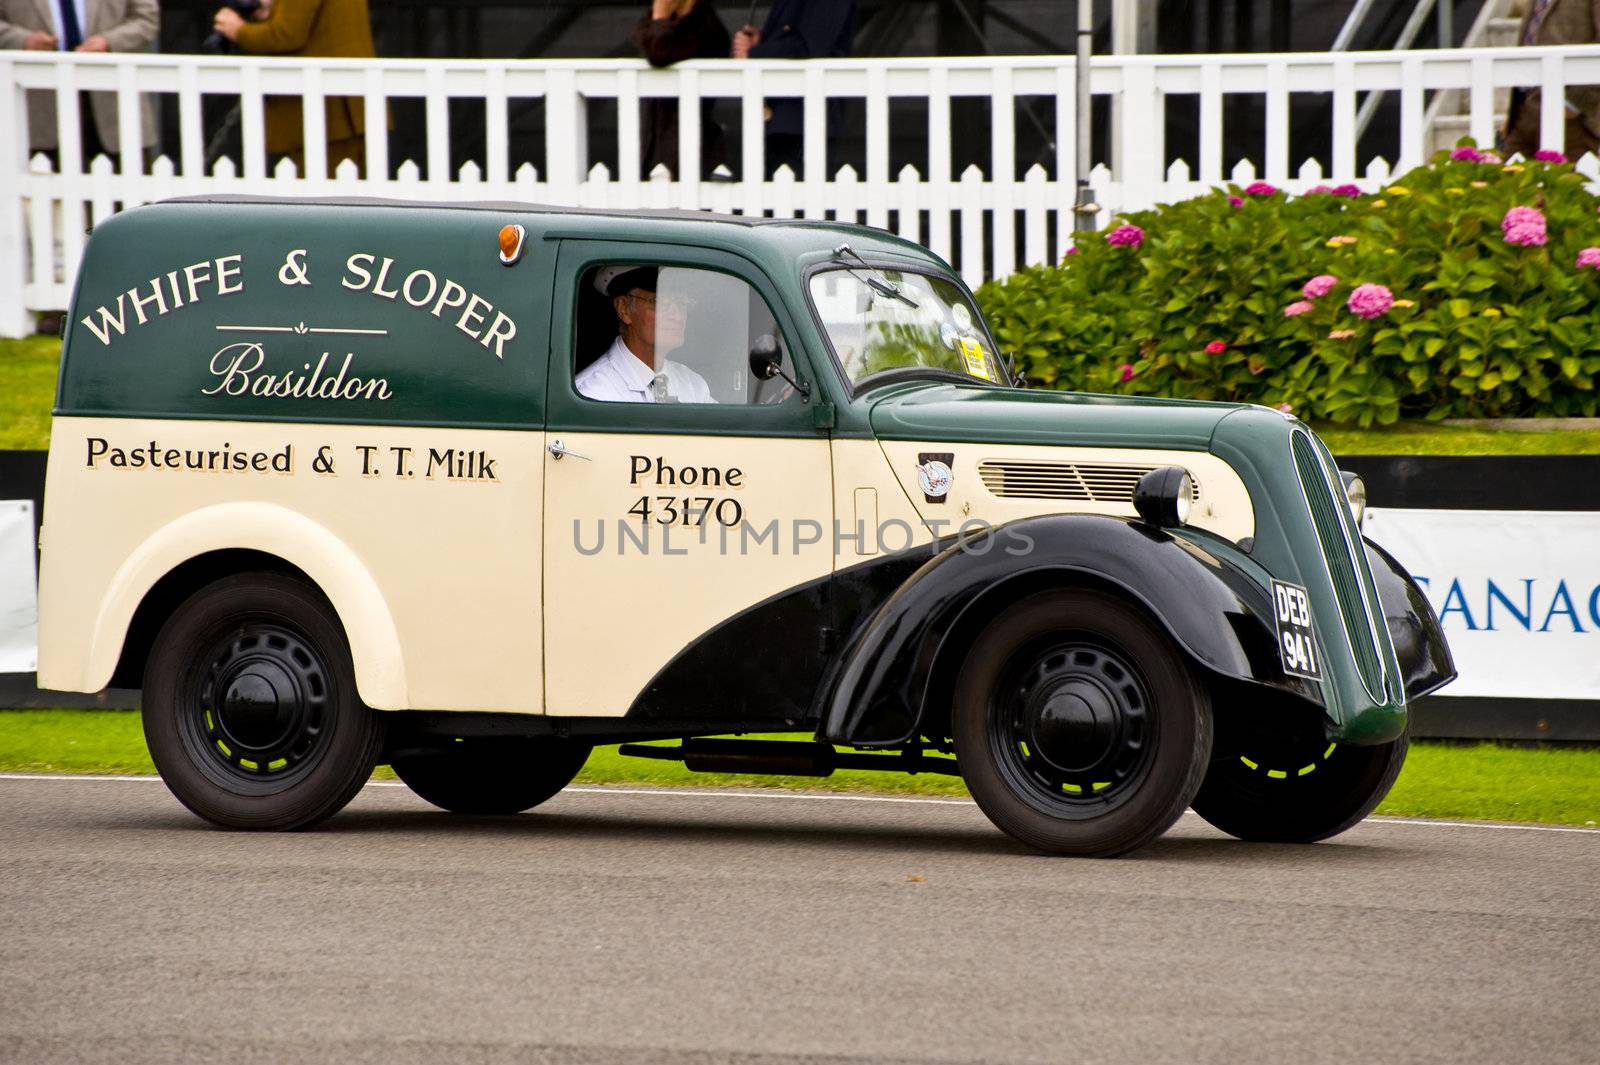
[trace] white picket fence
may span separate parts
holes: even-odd
[[[612,208],[669,207],[859,221],[910,236],[950,259],[970,284],[1061,255],[1073,225],[1074,167],[1073,59],[1063,56],[747,62],[700,61],[658,70],[632,60],[542,61],[353,60],[0,52],[0,336],[29,329],[33,313],[66,305],[88,227],[113,211],[171,196],[241,191],[289,196],[366,195],[429,200],[499,199]],[[1493,142],[1495,88],[1528,84],[1559,100],[1568,85],[1600,84],[1600,50],[1591,46],[1329,54],[1110,56],[1091,61],[1091,91],[1115,104],[1112,158],[1089,175],[1102,218],[1259,177],[1294,192],[1324,181],[1372,187],[1425,160],[1427,96],[1439,90],[1463,90],[1470,100],[1471,133],[1481,145]],[[121,168],[81,158],[78,108],[57,107],[58,167],[28,150],[25,92],[32,90],[68,99],[87,89],[117,94]],[[639,179],[641,100],[680,99],[680,178]],[[764,178],[763,105],[769,96],[805,99],[803,172]],[[364,179],[350,163],[328,174],[322,99],[330,95],[360,98],[366,118]],[[277,93],[304,97],[305,175],[285,160],[271,167],[265,148],[262,98]],[[1397,94],[1401,129],[1392,159],[1357,160],[1356,115],[1360,96],[1378,90]],[[828,100],[865,101],[864,171],[826,172]],[[722,100],[722,120],[739,133],[738,180],[700,180],[700,99]],[[984,98],[991,112],[986,166],[952,173],[952,100]],[[926,101],[927,166],[890,172],[890,102],[901,97]],[[176,97],[178,155],[144,165],[136,131],[140,94]],[[1265,128],[1258,153],[1225,173],[1225,100],[1236,95],[1264,100]],[[1304,95],[1331,102],[1331,136],[1317,158],[1290,159],[1290,98]],[[206,165],[205,95],[239,103],[241,157]],[[511,107],[529,99],[543,104],[545,168],[512,167]],[[392,102],[422,99],[424,159],[391,165],[386,128]],[[485,128],[482,162],[451,167],[450,103],[455,99],[482,105]],[[1192,96],[1198,115],[1198,159],[1167,164],[1163,133],[1170,101]],[[1053,137],[1053,165],[1016,173],[1018,102],[1028,103]],[[590,161],[588,107],[597,100],[615,103],[617,174]],[[1560,146],[1561,113],[1547,108],[1542,131],[1546,145]],[[1592,157],[1583,163],[1592,179],[1600,175]]]

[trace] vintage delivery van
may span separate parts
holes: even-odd
[[[335,814],[382,762],[428,801],[453,812],[518,813],[570,782],[596,743],[701,768],[825,775],[838,766],[959,774],[997,826],[1041,851],[1090,855],[1125,853],[1165,831],[1186,807],[1242,839],[1312,841],[1344,830],[1368,813],[1393,783],[1406,753],[1407,703],[1455,674],[1437,619],[1403,568],[1360,535],[1360,483],[1346,485],[1324,445],[1297,420],[1260,407],[1057,393],[1017,388],[970,294],[945,263],[918,245],[856,226],[663,212],[606,213],[501,203],[451,205],[215,198],[170,201],[119,213],[92,233],[66,330],[42,529],[40,680],[51,689],[143,688],[143,722],[153,758],[174,794],[200,817],[232,828],[302,828]]]

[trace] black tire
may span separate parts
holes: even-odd
[[[1054,854],[1107,857],[1131,851],[1164,833],[1190,803],[1206,769],[1212,737],[1208,695],[1166,634],[1128,601],[1099,591],[1072,589],[1040,593],[1013,604],[982,631],[964,663],[953,694],[952,729],[960,768],[974,799],[996,826],[1031,847]]]
[[[410,752],[391,758],[391,767],[413,792],[430,803],[452,813],[488,815],[516,814],[538,805],[560,792],[579,773],[592,747],[565,739],[551,739],[466,741],[433,750]]]
[[[325,598],[314,587],[285,575],[257,573],[228,577],[196,592],[175,611],[155,639],[146,667],[142,719],[150,754],[168,788],[191,811],[220,827],[283,831],[313,826],[343,809],[369,777],[383,742],[383,718],[360,701],[345,633]]]
[[[1320,741],[1263,738],[1251,751],[1220,753],[1208,771],[1192,805],[1196,813],[1218,829],[1245,841],[1311,843],[1339,834],[1365,818],[1388,793],[1403,767],[1408,747],[1406,736],[1377,746],[1351,746]]]

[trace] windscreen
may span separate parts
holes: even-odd
[[[924,369],[999,384],[1007,381],[979,314],[959,286],[948,278],[873,268],[842,268],[817,272],[810,280],[810,296],[843,368],[853,384],[886,372]],[[891,287],[898,295],[884,291]]]

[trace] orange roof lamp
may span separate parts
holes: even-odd
[[[499,238],[500,261],[505,265],[510,266],[516,263],[520,258],[522,253],[526,235],[524,227],[519,224],[507,224],[500,229]]]

